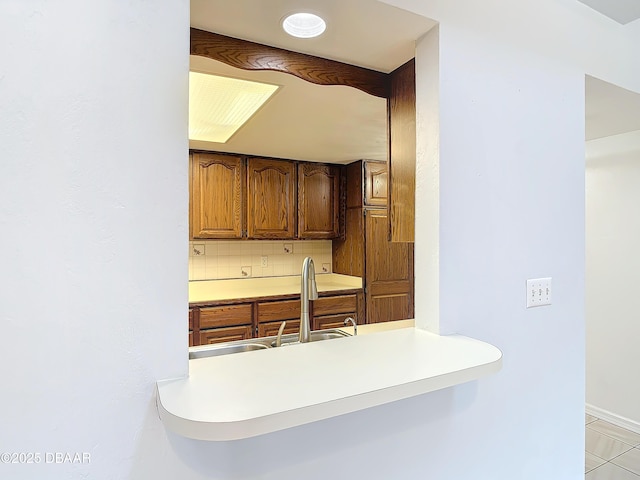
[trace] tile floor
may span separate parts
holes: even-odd
[[[640,480],[640,435],[587,414],[586,419],[586,445],[585,468],[585,480]]]

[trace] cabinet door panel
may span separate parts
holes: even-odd
[[[340,189],[340,167],[327,165],[308,163],[300,163],[298,167],[298,193],[299,197],[298,214],[298,234],[299,238],[320,239],[327,239],[339,237]]]
[[[249,325],[245,326],[229,327],[204,330],[200,330],[200,345],[227,342],[239,340],[243,340],[252,338],[252,327]]]
[[[190,200],[190,228],[191,238],[197,239],[212,238],[241,238],[243,226],[244,170],[241,157],[234,156],[204,153],[193,153],[190,162],[191,177]]]
[[[388,223],[386,210],[368,210],[365,217],[366,281],[366,301],[367,323],[413,318],[413,243],[394,243],[387,240]]]
[[[248,191],[247,208],[248,212],[247,233],[249,238],[264,238],[283,239],[294,238],[295,234],[296,199],[295,183],[296,171],[294,162],[256,158],[250,158],[247,165]]]
[[[368,323],[376,323],[390,321],[407,319],[413,317],[411,305],[412,305],[410,294],[392,294],[390,295],[370,295],[367,310],[369,316]]]
[[[387,203],[387,188],[388,180],[387,167],[386,163],[380,162],[366,161],[364,164],[365,190],[364,196],[365,198],[365,205],[372,206],[385,206]]]

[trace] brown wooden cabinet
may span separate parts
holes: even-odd
[[[252,338],[252,328],[250,325],[245,326],[226,327],[204,330],[200,330],[199,345],[203,345],[226,342],[249,339]]]
[[[340,233],[340,177],[341,167],[334,165],[307,163],[299,163],[298,168],[298,237],[306,239],[329,239],[338,237]]]
[[[344,230],[344,209],[341,203],[341,166],[254,157],[246,158],[242,156],[204,152],[190,152],[190,239],[332,239],[341,236]]]
[[[247,233],[248,238],[271,239],[286,239],[295,237],[296,201],[296,164],[290,161],[259,158],[254,157],[247,160],[247,181],[248,189],[247,208],[248,212]]]
[[[247,302],[246,304],[226,305],[202,307],[197,309],[199,345],[232,341],[251,338],[253,330],[253,304]]]
[[[340,328],[345,326],[344,323],[345,319],[349,317],[353,318],[356,323],[363,323],[359,321],[358,306],[358,299],[356,294],[350,295],[341,295],[319,298],[312,303],[312,330],[317,330],[333,328]]]
[[[383,205],[386,197],[386,166],[385,162],[359,161],[348,165],[346,171],[346,181],[347,185],[346,235],[344,239],[333,240],[333,272],[363,277],[366,323],[371,323],[412,318],[414,314],[413,243],[392,243],[388,241],[388,216],[386,208],[381,208],[376,205]]]
[[[287,321],[284,334],[299,333],[301,305],[299,296],[290,296],[284,297],[279,296],[220,301],[209,304],[191,304],[189,312],[190,346],[246,339],[256,337],[275,336],[283,321]],[[312,330],[343,327],[345,318],[350,317],[357,321],[364,318],[364,302],[361,288],[333,293],[323,293],[319,299],[311,302],[310,317]]]
[[[386,206],[388,193],[388,175],[386,162],[364,161],[364,204],[367,206]]]
[[[416,165],[416,96],[415,73],[415,59],[412,59],[389,74],[391,81],[388,105],[389,123],[389,161],[390,165],[389,182],[389,207],[390,217],[389,222],[390,240],[396,242],[413,242],[415,237],[415,187]]]
[[[387,240],[388,224],[387,209],[371,209],[365,211],[365,257],[366,285],[365,298],[368,315],[368,323],[374,323],[413,318],[413,244],[391,242]]]
[[[188,342],[189,346],[193,346],[194,344],[194,334],[193,330],[194,326],[194,310],[190,308],[189,310],[188,331]]]
[[[244,170],[242,158],[238,156],[216,154],[212,153],[192,153],[190,161],[190,237],[196,239],[219,238],[241,238],[243,233]]]

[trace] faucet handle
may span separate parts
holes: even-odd
[[[357,334],[357,323],[352,317],[348,317],[344,320],[344,324],[346,327],[349,323],[350,324],[353,326],[354,330],[354,336],[358,335]]]
[[[287,322],[285,321],[283,321],[280,326],[277,334],[276,341],[276,347],[280,347],[281,345],[281,338],[285,328]]]

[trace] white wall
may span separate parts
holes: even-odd
[[[387,0],[440,20],[440,230],[439,329],[464,333],[494,343],[504,351],[504,368],[499,374],[470,384],[250,440],[228,443],[195,442],[166,433],[154,412],[154,380],[186,374],[187,186],[186,137],[188,9],[187,1],[150,2],[10,1],[0,5],[0,143],[2,147],[0,186],[1,263],[0,338],[2,378],[0,451],[90,451],[91,465],[0,465],[2,478],[140,478],[415,479],[583,479],[584,329],[584,72],[640,92],[640,71],[637,63],[640,28],[618,26],[573,0],[522,0],[518,2],[461,0]],[[524,310],[524,279],[545,275],[554,277],[554,306]],[[425,286],[416,275],[417,293]]]
[[[587,403],[593,412],[640,432],[640,386],[637,380],[637,367],[640,363],[638,340],[640,336],[640,301],[639,288],[640,256],[637,249],[640,244],[640,216],[638,210],[640,198],[640,131],[594,140],[587,142],[586,185],[586,264],[587,280],[586,285]]]
[[[154,407],[154,386],[156,379],[186,374],[187,251],[187,118],[189,26],[188,2],[173,0],[158,2],[3,0],[0,4],[0,338],[0,452],[39,452],[43,456],[40,465],[0,464],[0,479],[148,478],[145,473],[169,447]],[[90,453],[91,464],[46,464],[46,452]]]

